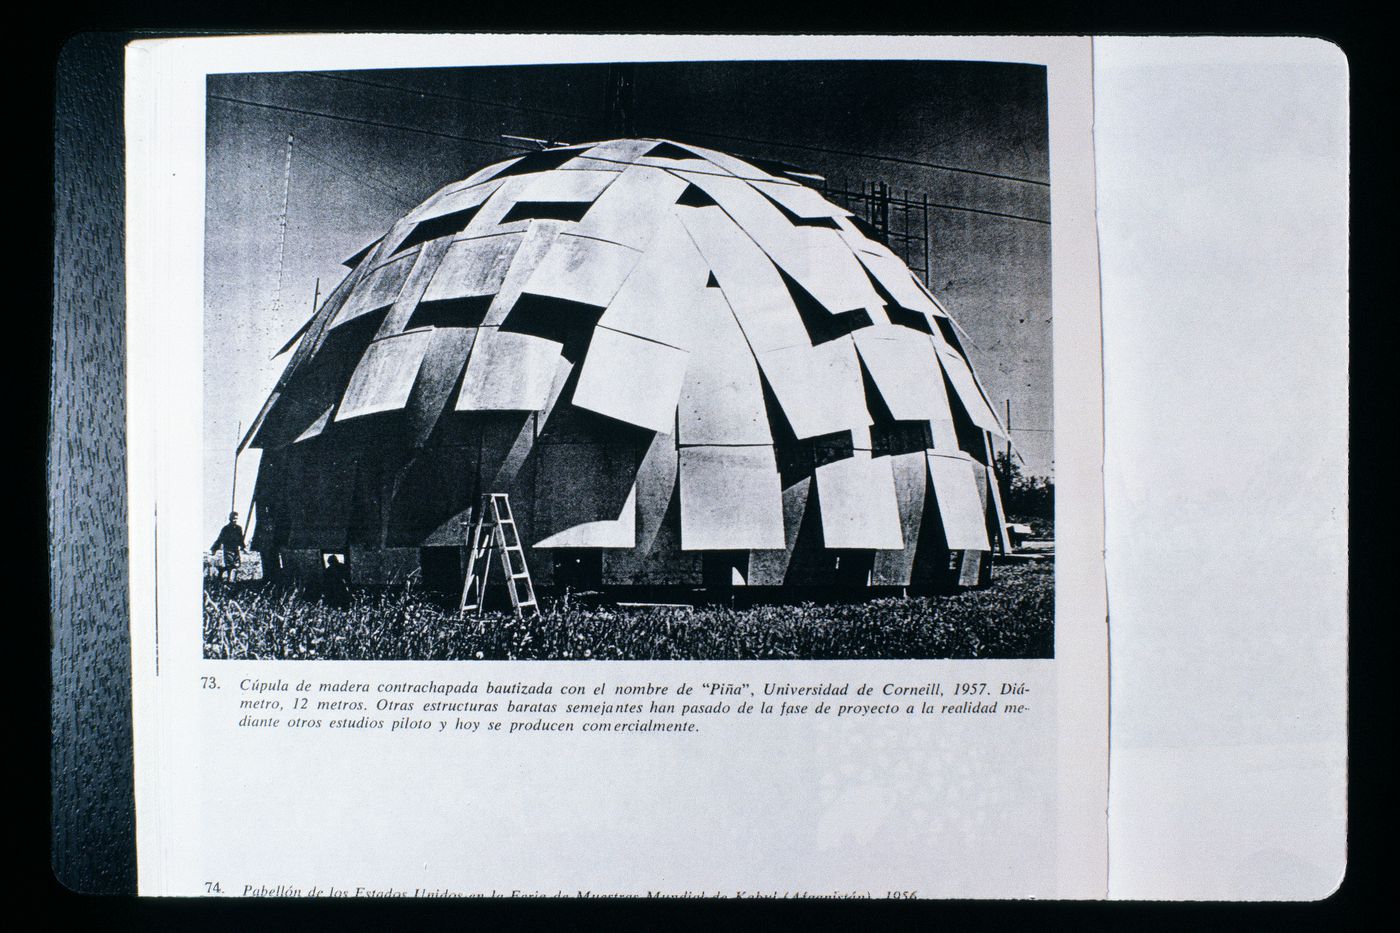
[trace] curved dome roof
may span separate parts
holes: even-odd
[[[880,533],[852,533],[850,546],[902,546],[892,475],[871,426],[926,426],[918,448],[943,459],[959,456],[959,425],[1003,433],[971,371],[944,308],[867,226],[808,186],[711,149],[659,139],[621,139],[533,152],[497,163],[444,187],[398,220],[382,238],[348,261],[351,271],[307,324],[280,381],[247,437],[265,450],[294,447],[385,417],[403,418],[409,447],[428,445],[449,413],[533,412],[546,421],[571,409],[666,437],[679,455],[684,548],[784,548],[781,490],[774,448],[841,438],[849,463],[828,482],[832,510],[843,494],[876,519],[823,514],[829,547],[836,547],[844,523],[881,525]],[[736,532],[704,511],[722,507],[728,490],[764,505]]]

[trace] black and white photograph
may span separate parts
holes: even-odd
[[[205,656],[210,659],[671,659],[1038,658],[1054,656],[1054,535],[1048,127],[1045,67],[978,61],[628,63],[218,75],[208,77],[204,343]]]

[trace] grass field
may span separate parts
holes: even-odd
[[[858,602],[772,604],[741,608],[713,605],[668,608],[561,605],[543,599],[544,616],[521,621],[508,612],[458,617],[454,601],[437,594],[401,588],[352,592],[348,607],[333,608],[298,590],[260,582],[205,581],[204,641],[206,657],[244,659],[464,660],[483,659],[795,659],[883,658],[1036,658],[1053,656],[1053,563],[1048,561],[996,566],[991,587],[944,596],[876,598]]]

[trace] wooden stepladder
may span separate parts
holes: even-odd
[[[469,558],[459,611],[481,613],[493,555],[498,555],[505,585],[517,615],[523,618],[527,614],[540,615],[522,543],[512,513],[508,495],[504,493],[491,493],[483,495],[468,536]]]

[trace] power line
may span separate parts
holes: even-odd
[[[355,173],[319,155],[303,142],[301,153],[346,177],[349,180],[376,191],[387,196],[402,206],[409,207],[414,206],[419,199],[367,173]]]
[[[519,104],[512,104],[467,96],[456,95],[424,90],[403,85],[370,81],[332,73],[303,71],[298,73],[308,76],[425,97],[474,104],[487,107],[553,116],[582,121],[592,121],[594,118],[579,114]]]
[[[695,135],[755,144],[810,151],[890,162],[1027,184],[1049,188],[1049,183],[1041,180],[901,157],[875,154],[807,144],[799,144],[702,131],[662,128],[662,132],[680,135]],[[304,75],[418,96],[475,104],[480,106],[553,116],[588,123],[594,118],[575,113],[460,95],[455,95],[381,82],[375,82],[343,75],[320,72],[298,72]],[[965,135],[965,131],[947,139],[952,139]]]
[[[660,128],[661,132],[670,134],[700,136],[784,148],[810,151],[903,164],[943,171],[968,174],[1033,185],[1046,188],[1050,187],[1048,182],[1022,177],[955,166],[896,156],[882,155],[807,144],[792,143],[695,130]]]
[[[434,137],[462,141],[514,151],[519,151],[521,147],[490,140],[485,140],[461,135],[391,123],[305,109],[272,104],[244,99],[210,94],[209,99],[283,112],[292,113],[343,121],[350,123],[397,130]]]
[[[927,207],[963,212],[974,213],[1040,224],[1049,226],[1051,222],[1047,220],[1025,216],[976,208],[938,203],[930,201]]]

